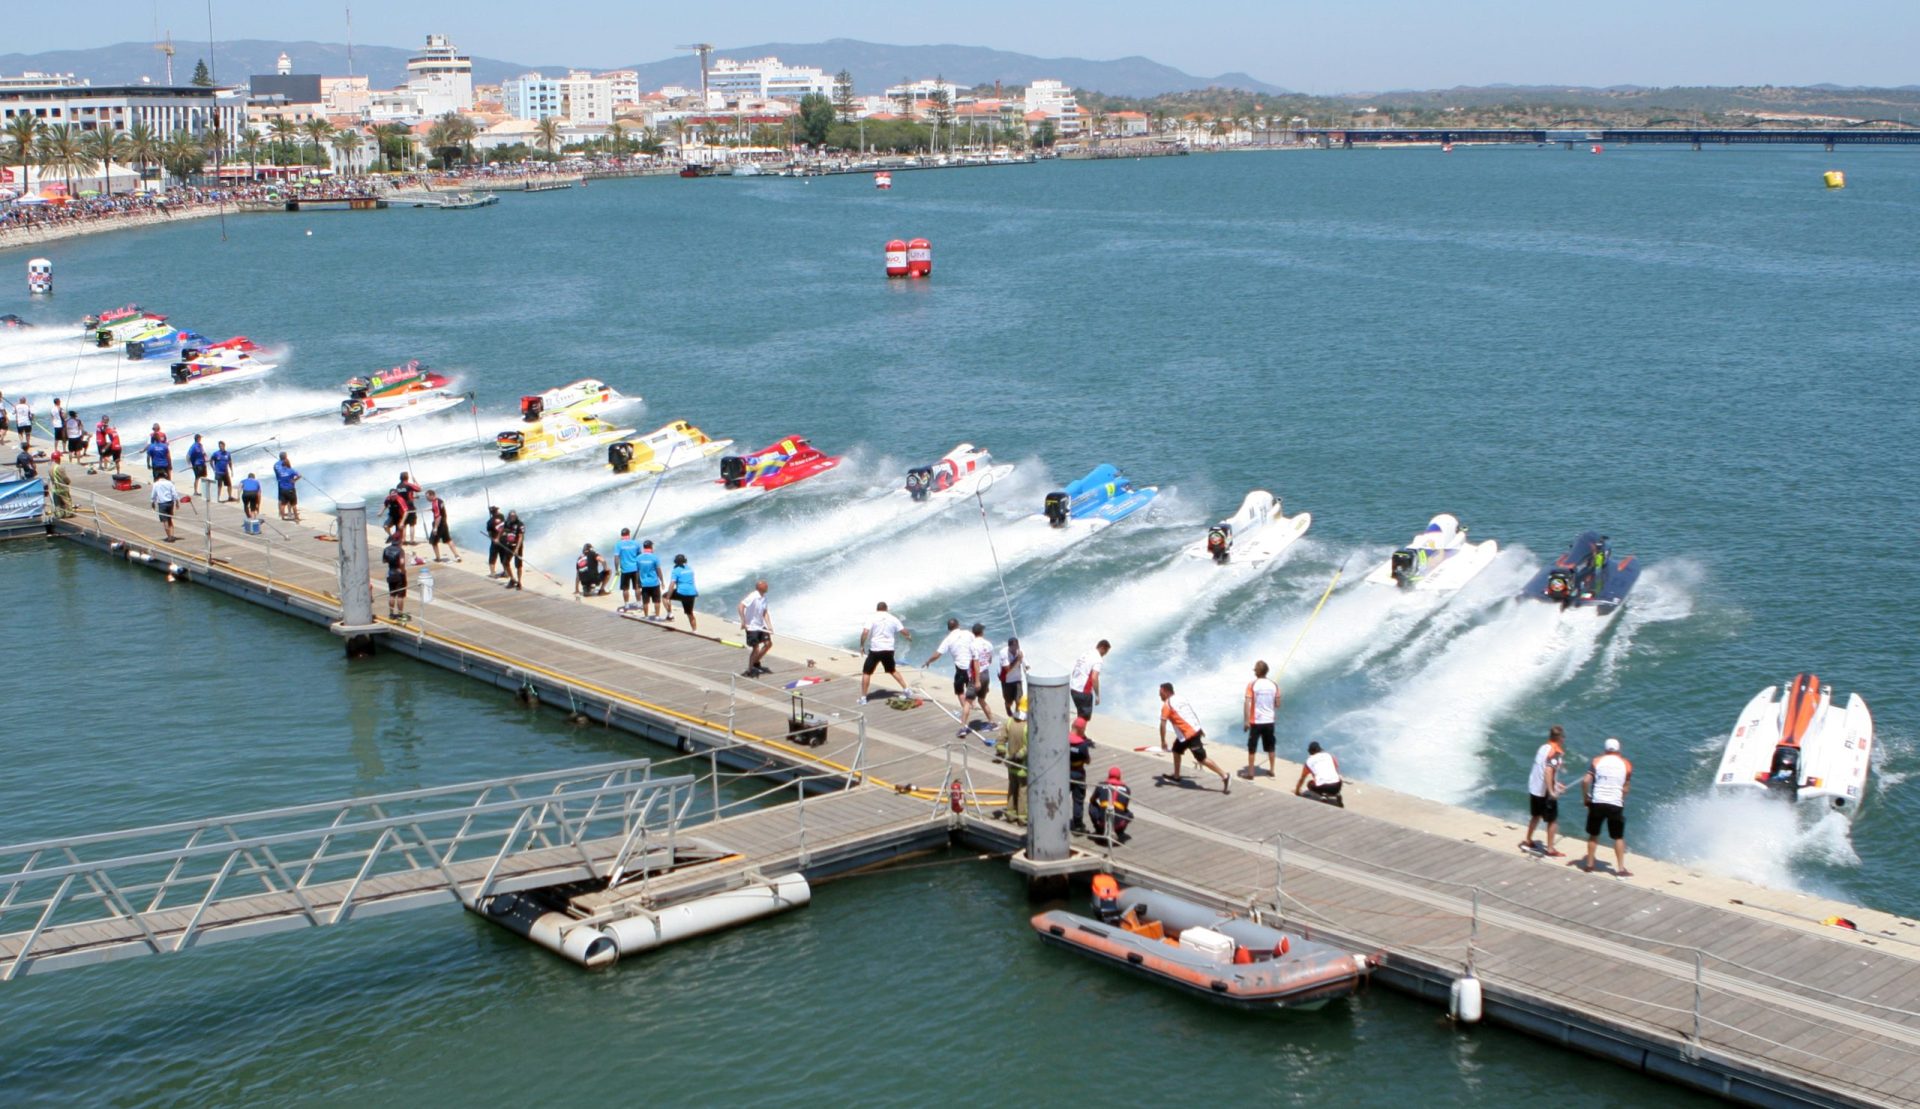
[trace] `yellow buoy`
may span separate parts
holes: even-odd
[[[1832,189],[1843,189],[1846,183],[1844,172],[1836,170],[1828,170],[1823,175],[1823,179],[1827,188]]]

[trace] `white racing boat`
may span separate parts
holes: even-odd
[[[1488,540],[1477,543],[1469,541],[1466,528],[1453,515],[1443,513],[1432,518],[1426,529],[1405,546],[1394,552],[1387,562],[1370,573],[1364,580],[1369,584],[1393,586],[1403,589],[1453,590],[1461,587],[1492,563],[1499,550],[1497,540]]]
[[[170,371],[173,382],[180,387],[201,386],[258,375],[276,368],[276,364],[260,360],[259,355],[262,348],[244,336],[236,337],[203,349],[189,349],[183,352],[183,360],[172,365]]]
[[[1873,724],[1867,705],[1858,693],[1851,694],[1843,710],[1833,704],[1833,690],[1811,674],[1799,674],[1783,689],[1769,686],[1748,703],[1731,735],[1715,779],[1718,789],[1757,791],[1791,800],[1823,800],[1839,811],[1857,807],[1864,799],[1873,743]]]
[[[1014,464],[994,464],[989,450],[962,442],[934,464],[914,467],[908,470],[903,488],[895,491],[894,496],[905,496],[916,502],[958,501],[984,491],[1013,472]]]
[[[427,391],[379,399],[377,407],[369,407],[348,423],[363,426],[379,426],[396,423],[451,409],[465,402],[467,398],[463,395],[432,391]]]
[[[1311,522],[1311,513],[1303,513],[1290,517],[1282,515],[1281,501],[1268,491],[1256,490],[1248,494],[1236,514],[1208,528],[1205,538],[1184,548],[1182,554],[1186,559],[1211,561],[1220,565],[1256,569],[1266,566],[1306,532]]]

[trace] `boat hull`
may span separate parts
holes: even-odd
[[[1748,702],[1730,736],[1714,781],[1717,790],[1768,795],[1791,801],[1817,803],[1850,815],[1865,800],[1875,738],[1870,710],[1858,693],[1851,694],[1844,706],[1834,703],[1832,690],[1810,675],[1801,675],[1786,687],[1769,686]]]

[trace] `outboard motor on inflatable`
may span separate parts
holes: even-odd
[[[1568,570],[1556,569],[1549,573],[1546,585],[1546,595],[1548,599],[1559,603],[1563,609],[1572,603],[1575,596],[1573,573]]]
[[[1065,526],[1070,518],[1070,499],[1068,494],[1062,491],[1047,493],[1044,501],[1043,512],[1050,526],[1058,528]]]
[[[1401,548],[1392,554],[1390,562],[1390,573],[1397,586],[1408,589],[1413,584],[1418,564],[1418,552],[1410,548]]]
[[[341,404],[341,412],[344,423],[351,425],[359,423],[366,412],[366,401],[361,397],[355,396],[344,400]]]
[[[539,396],[522,396],[520,400],[520,408],[523,421],[530,423],[539,421],[544,411],[544,399]]]
[[[516,430],[501,432],[496,435],[496,446],[504,460],[513,460],[519,455],[525,444],[525,434]]]
[[[1093,906],[1100,920],[1112,926],[1118,923],[1122,915],[1120,908],[1120,888],[1118,882],[1112,875],[1102,873],[1095,876],[1092,883],[1092,896]]]
[[[631,469],[634,455],[634,449],[632,443],[622,441],[609,444],[607,453],[608,463],[616,473],[627,473]]]
[[[1206,549],[1208,553],[1217,564],[1227,564],[1230,560],[1230,554],[1233,543],[1233,531],[1230,524],[1223,522],[1209,528],[1206,535]]]
[[[723,456],[720,461],[720,475],[724,487],[730,489],[738,489],[746,484],[748,470],[746,459],[740,456]]]
[[[908,469],[906,473],[905,488],[913,501],[925,501],[932,487],[933,471],[931,466],[919,466]]]

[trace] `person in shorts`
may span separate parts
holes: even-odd
[[[407,591],[406,555],[402,542],[402,531],[398,528],[389,530],[388,541],[381,556],[386,568],[386,584],[390,619],[405,620],[405,602]]]
[[[1344,801],[1342,797],[1343,783],[1336,758],[1316,741],[1309,743],[1307,757],[1294,791],[1296,796],[1301,795],[1303,789],[1318,799],[1344,809]]]
[[[287,452],[281,451],[273,468],[276,482],[280,518],[284,521],[299,523],[297,484],[302,477],[290,462]]]
[[[1613,840],[1616,859],[1614,874],[1621,878],[1632,877],[1624,865],[1627,852],[1624,806],[1630,787],[1632,765],[1621,753],[1621,744],[1617,738],[1607,738],[1601,755],[1593,759],[1581,782],[1584,800],[1587,806],[1587,848],[1584,861],[1579,865],[1583,871],[1591,872],[1595,864],[1598,837],[1603,826]]]
[[[685,554],[675,554],[666,599],[668,606],[676,598],[680,601],[691,631],[697,630],[697,619],[695,613],[695,604],[698,593],[693,572]],[[665,618],[670,624],[673,619],[670,610]]]
[[[249,472],[242,481],[240,499],[244,518],[250,521],[259,519],[261,510],[261,500],[262,486],[255,473]]]
[[[1263,660],[1254,663],[1254,677],[1247,687],[1243,699],[1243,718],[1247,739],[1247,764],[1240,776],[1249,779],[1256,777],[1256,752],[1263,746],[1269,765],[1268,774],[1270,778],[1277,774],[1275,723],[1281,695],[1278,685],[1268,677],[1269,667]]]
[[[961,627],[956,617],[947,620],[947,634],[923,665],[930,667],[943,656],[949,659],[953,668],[953,691],[959,706],[958,720],[961,726],[957,734],[960,739],[973,734],[966,726],[971,716],[971,695],[974,685],[972,674],[972,633]]]
[[[1519,845],[1522,851],[1539,851],[1547,857],[1565,857],[1555,846],[1558,832],[1559,796],[1568,788],[1557,780],[1564,761],[1564,731],[1560,725],[1553,725],[1546,742],[1538,748],[1529,774],[1529,823]],[[1536,827],[1543,822],[1547,825],[1544,849],[1533,837]]]
[[[1172,748],[1174,766],[1170,779],[1175,782],[1183,781],[1180,770],[1183,755],[1191,753],[1197,766],[1204,766],[1220,776],[1223,794],[1230,792],[1231,776],[1208,758],[1204,744],[1205,733],[1194,708],[1187,698],[1177,696],[1173,683],[1162,683],[1158,689],[1162,705],[1159,724],[1159,741],[1162,750],[1168,750],[1167,735],[1169,727],[1173,728],[1176,738]]]
[[[975,623],[971,628],[972,640],[970,644],[971,658],[970,672],[971,676],[970,698],[979,708],[988,726],[996,726],[990,707],[995,650],[990,640],[986,637],[984,623]]]
[[[1069,690],[1077,715],[1090,719],[1099,700],[1100,686],[1100,671],[1103,659],[1110,650],[1110,642],[1102,638],[1096,645],[1094,649],[1080,656],[1074,664],[1069,681]]]
[[[665,619],[666,615],[662,599],[663,577],[662,569],[651,540],[646,540],[641,545],[635,568],[637,572],[637,590],[643,616],[656,620]]]
[[[1018,710],[1025,682],[1026,669],[1024,655],[1017,638],[1011,636],[996,654],[997,674],[1003,698],[1003,706],[1010,719]]]
[[[165,531],[165,541],[175,542],[174,517],[178,496],[176,488],[169,478],[163,475],[153,481],[150,490],[150,500]]]
[[[896,616],[890,613],[886,602],[877,602],[874,616],[862,630],[861,644],[864,655],[859,703],[867,704],[872,676],[876,669],[883,668],[888,675],[894,678],[903,693],[907,692],[907,682],[897,668],[895,650],[898,639],[911,640],[911,634]]]
[[[622,528],[613,549],[612,560],[618,573],[618,581],[621,594],[621,604],[618,610],[624,612],[630,608],[639,592],[639,582],[638,563],[640,546],[632,537],[631,528]]]
[[[428,540],[435,562],[443,562],[447,560],[440,552],[440,546],[445,545],[456,563],[463,561],[451,537],[448,515],[445,501],[438,497],[436,490],[428,489],[425,493],[430,513]]]
[[[224,441],[219,441],[216,449],[210,456],[216,489],[216,498],[219,503],[230,502],[235,498],[231,475],[233,463],[232,456]]]
[[[747,667],[741,674],[753,678],[771,671],[761,664],[771,647],[773,628],[767,597],[769,586],[765,579],[760,579],[737,606],[740,626],[749,652]]]

